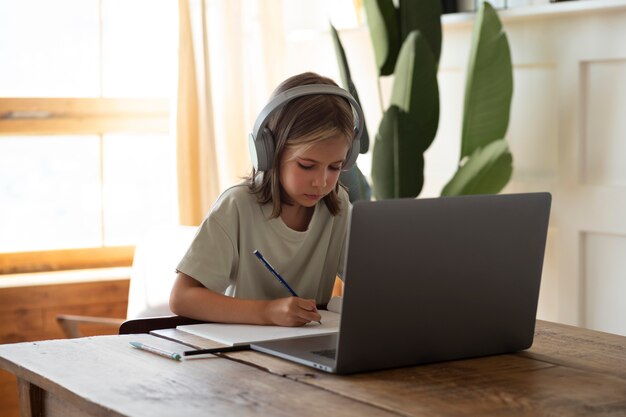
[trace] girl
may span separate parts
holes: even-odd
[[[273,98],[260,115],[251,138],[251,150],[255,167],[245,182],[228,189],[220,196],[201,225],[193,242],[177,268],[178,274],[170,296],[170,308],[175,314],[212,322],[297,326],[321,319],[315,305],[325,305],[329,300],[336,275],[342,273],[344,246],[347,230],[348,193],[338,182],[340,171],[352,165],[358,153],[358,140],[363,124],[362,113],[355,100],[331,80],[313,73],[305,73],[287,79],[273,92]],[[259,250],[284,278],[299,297],[291,296],[254,255],[255,250]]]

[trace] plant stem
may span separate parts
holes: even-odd
[[[382,95],[382,90],[381,86],[380,75],[377,79],[377,83],[379,102],[380,108],[382,113],[384,114],[384,105]]]

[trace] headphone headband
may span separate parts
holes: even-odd
[[[269,103],[264,106],[255,122],[253,130],[249,137],[250,152],[255,169],[259,171],[266,171],[270,169],[275,147],[274,139],[269,131],[266,127],[270,117],[273,113],[294,99],[300,97],[310,95],[324,95],[322,94],[334,95],[342,97],[349,101],[355,115],[355,135],[352,144],[342,168],[344,170],[350,169],[356,160],[360,147],[360,138],[364,129],[364,118],[362,110],[357,102],[348,92],[341,88],[333,85],[321,84],[310,84],[292,88],[281,93],[272,98]]]

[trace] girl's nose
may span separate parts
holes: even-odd
[[[327,182],[327,177],[326,170],[322,169],[314,176],[313,181],[313,186],[318,187],[325,187]]]

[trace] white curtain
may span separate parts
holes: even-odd
[[[282,13],[282,0],[179,0],[180,22],[179,75],[176,124],[180,222],[187,225],[198,225],[209,208],[222,190],[240,181],[250,170],[247,138],[258,112],[266,102],[273,88],[285,78],[285,40]]]
[[[180,223],[184,225],[197,225],[202,220],[204,213],[219,192],[219,177],[215,136],[209,58],[207,51],[207,27],[204,10],[204,2],[197,2],[198,8],[192,9],[190,0],[179,0],[179,63],[176,114],[176,132],[178,184]]]
[[[239,181],[241,177],[249,172],[250,166],[247,138],[258,112],[266,102],[272,90],[284,77],[284,50],[285,38],[282,26],[282,0],[206,0],[209,37],[209,54],[211,58],[213,97],[215,112],[215,129],[220,157],[221,188],[225,188]]]

